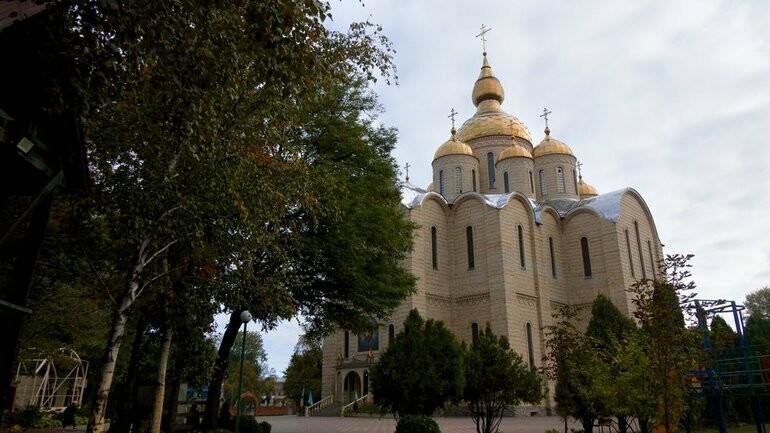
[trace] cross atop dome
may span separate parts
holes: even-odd
[[[482,41],[483,49],[483,54],[486,55],[487,51],[486,43],[487,41],[485,34],[491,30],[491,28],[487,28],[484,24],[482,24],[480,33],[475,37],[479,38],[480,37]]]

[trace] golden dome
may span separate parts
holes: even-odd
[[[531,159],[533,158],[528,150],[522,146],[517,144],[513,144],[513,145],[503,150],[499,155],[497,163],[509,158],[519,157],[523,157]]]
[[[592,197],[598,195],[598,189],[595,187],[583,181],[582,175],[578,183],[579,195],[581,197]]]
[[[483,64],[479,76],[474,85],[472,96],[472,101],[474,106],[478,106],[480,102],[487,100],[495,100],[502,104],[504,97],[504,91],[500,82],[493,73],[489,64],[485,52],[483,58]]]
[[[481,104],[485,106],[487,102],[493,102],[497,104],[497,109],[482,112],[482,106],[480,106],[476,114],[465,122],[458,130],[458,139],[466,142],[480,137],[498,135],[510,136],[512,133],[516,136],[531,142],[530,134],[526,127],[518,118],[502,111],[496,101],[485,101]]]
[[[556,139],[550,137],[550,131],[548,127],[545,130],[546,137],[534,148],[534,156],[535,158],[546,155],[553,154],[562,154],[573,155],[571,149],[564,143]]]
[[[435,153],[434,160],[443,156],[463,154],[466,155],[475,156],[471,147],[458,139],[456,135],[456,130],[452,127],[451,134],[452,132],[452,137],[440,146]]]

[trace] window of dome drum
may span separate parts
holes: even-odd
[[[532,171],[530,171],[528,172],[529,178],[530,188],[530,192],[534,194],[535,191],[534,186],[533,175]]]
[[[432,265],[433,269],[437,269],[437,230],[435,226],[431,226],[431,249]]]
[[[471,326],[472,342],[472,344],[476,344],[478,340],[478,334],[479,336],[478,329],[478,324],[474,322]]]
[[[643,256],[642,247],[639,230],[638,222],[634,220],[634,225],[639,257],[640,261],[640,265],[642,273],[642,278],[645,279],[647,278],[646,273],[645,265]]]
[[[520,265],[521,269],[526,269],[525,255],[524,244],[523,229],[521,225],[517,226],[518,241],[519,251]]]
[[[651,244],[651,242],[648,238],[647,242],[649,258],[651,265],[652,272],[653,278],[656,278],[656,264],[654,260],[653,259],[653,254]]]
[[[477,192],[476,175],[476,174],[475,170],[472,170],[472,188],[473,192]]]
[[[592,276],[592,272],[591,265],[588,239],[584,236],[580,241],[581,247],[582,257],[584,272],[584,276],[588,278]]]
[[[543,196],[547,195],[545,179],[545,174],[544,170],[541,169],[539,172],[540,187],[541,191],[541,195]]]
[[[555,255],[554,249],[553,238],[549,236],[549,243],[550,257],[551,263],[552,277],[556,278],[557,276],[556,268]]]
[[[463,190],[462,185],[462,168],[460,167],[455,167],[455,183],[456,193],[457,195],[462,194]]]
[[[560,193],[564,193],[565,191],[565,187],[563,170],[561,167],[557,167],[556,171],[557,179],[557,184],[558,192]]]
[[[503,179],[504,177],[504,192],[507,193],[505,194],[510,193],[509,176],[508,172],[506,171],[504,174]]]
[[[489,188],[494,188],[496,179],[495,178],[494,156],[492,152],[488,152],[487,155],[487,163],[488,167],[487,168],[488,172]]]
[[[471,226],[466,227],[467,254],[468,264],[468,269],[474,269],[475,266],[474,249],[473,230]]]
[[[440,170],[439,173],[439,193],[443,196],[445,191],[444,190],[444,174],[443,170]]]
[[[631,276],[635,278],[635,269],[632,256],[630,244],[629,235],[628,229],[625,229],[625,237],[628,256],[629,265],[630,265]]]

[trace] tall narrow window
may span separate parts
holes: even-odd
[[[653,254],[651,244],[651,242],[648,238],[647,242],[649,258],[650,264],[651,262],[651,266],[653,277],[654,278],[656,278],[656,269],[657,265],[653,258]]]
[[[638,222],[634,220],[634,225],[637,244],[641,270],[642,272],[642,278],[646,280],[646,272],[641,242],[640,237]]]
[[[628,259],[632,278],[633,277],[635,277],[635,269],[632,256],[629,237],[629,233],[627,229],[625,231],[625,238],[628,256]]]
[[[390,343],[393,341],[395,334],[395,328],[393,324],[390,324],[388,328],[388,343]]]
[[[445,171],[441,170],[439,172],[439,193],[443,196],[445,192],[444,183],[444,172]]]
[[[344,345],[343,349],[344,353],[344,357],[345,359],[349,358],[349,350],[350,336],[349,331],[346,330],[344,333]]]
[[[580,240],[581,245],[582,257],[584,272],[584,277],[591,277],[592,273],[590,257],[588,238],[584,237]]]
[[[433,269],[437,269],[437,230],[435,226],[431,226],[431,251],[432,265]]]
[[[541,195],[543,196],[547,195],[546,188],[545,175],[545,171],[541,169],[539,172],[539,176]]]
[[[489,188],[494,188],[496,179],[495,174],[494,160],[494,156],[492,152],[488,152],[487,155],[487,163],[488,167],[487,168],[488,172]]]
[[[478,330],[478,324],[474,322],[471,326],[472,340],[472,344],[476,344],[478,340],[479,331]]]
[[[468,269],[473,269],[475,266],[474,250],[473,231],[472,227],[468,226],[466,229],[467,252],[468,264]]]
[[[504,191],[506,194],[510,192],[509,175],[507,171],[505,172],[504,173]]]
[[[475,170],[472,170],[472,188],[473,192],[477,192],[476,175],[476,174]]]
[[[549,241],[550,259],[551,263],[552,275],[555,279],[557,276],[554,246],[552,237],[549,237]]]
[[[523,229],[521,225],[518,225],[517,228],[518,241],[519,251],[520,265],[523,270],[526,266],[525,257],[524,242]]]
[[[536,369],[535,362],[534,346],[533,342],[532,329],[532,325],[528,322],[526,325],[527,348],[528,352],[528,357],[530,369],[534,371]]]
[[[529,176],[530,190],[533,195],[535,191],[534,186],[533,175],[532,171],[529,171],[528,174]]]
[[[561,167],[557,167],[556,171],[557,181],[557,188],[559,193],[564,193],[565,191],[565,185],[563,169]]]
[[[455,184],[456,194],[459,194],[458,195],[463,193],[462,176],[462,168],[460,167],[455,167]]]
[[[578,181],[577,176],[575,170],[572,170],[574,187],[575,193],[577,195],[579,195],[578,186]]]

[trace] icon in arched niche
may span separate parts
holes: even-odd
[[[358,352],[364,352],[372,350],[379,350],[379,330],[377,322],[373,318],[369,318],[370,328],[358,334]]]

